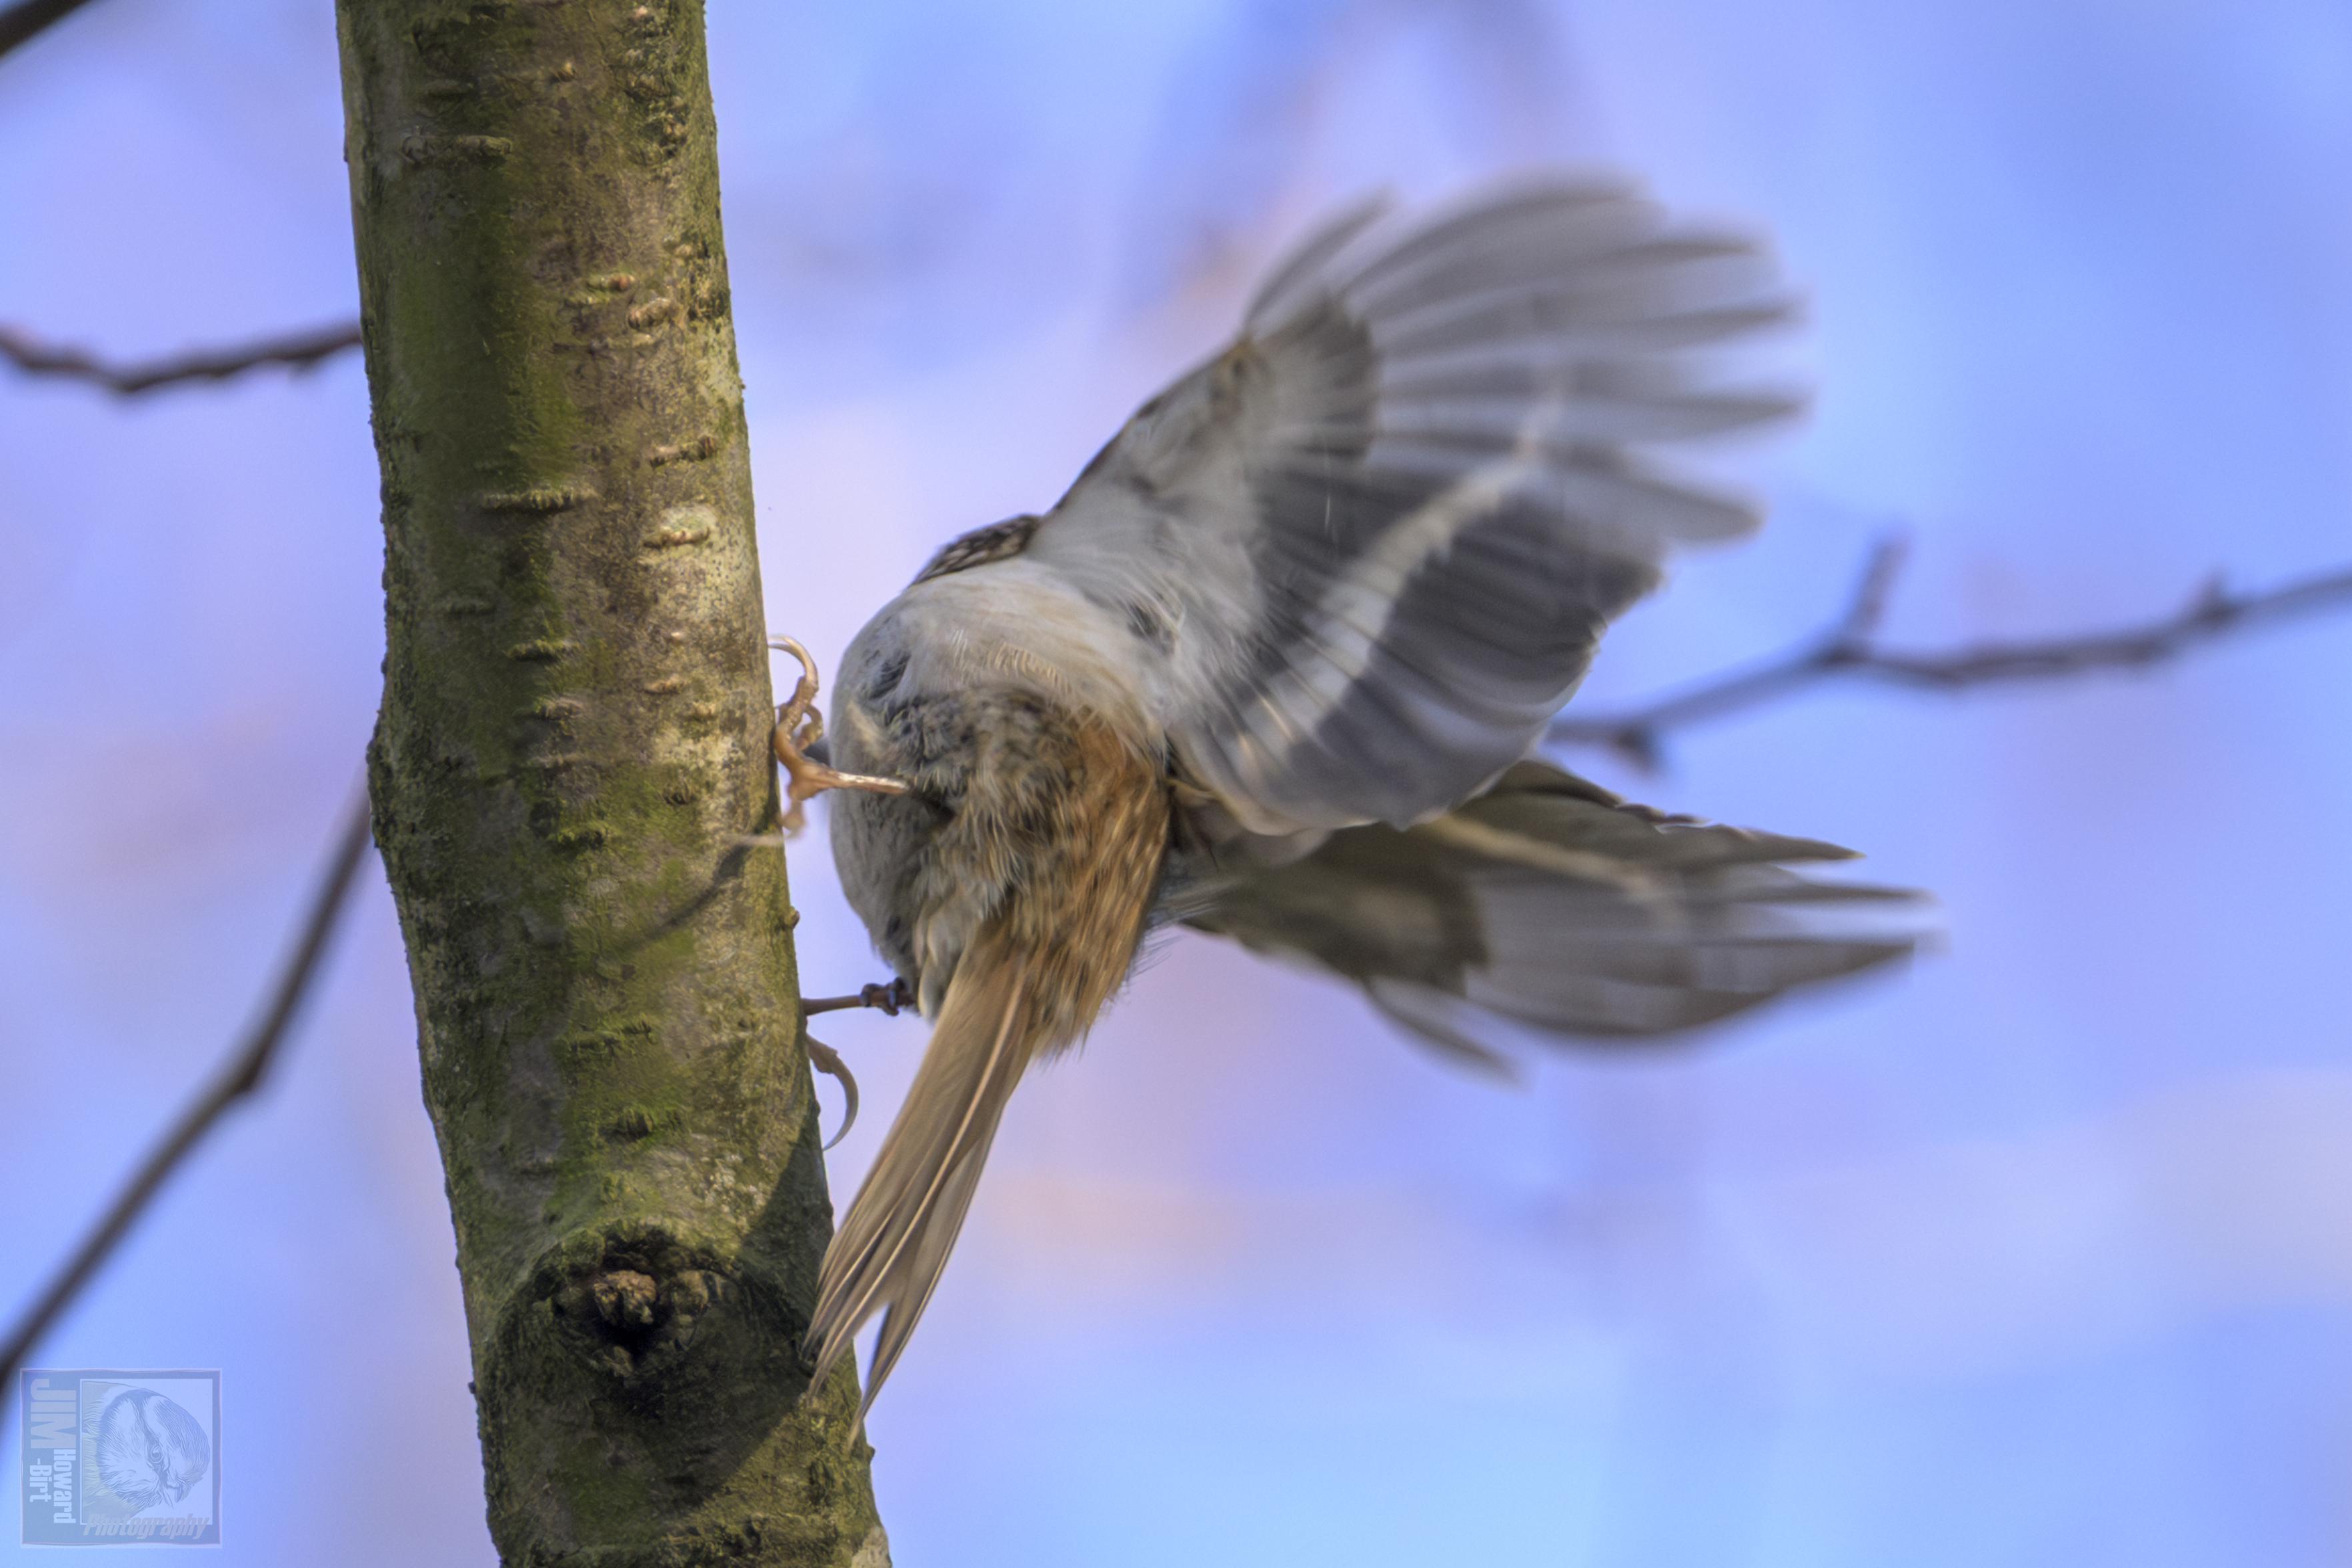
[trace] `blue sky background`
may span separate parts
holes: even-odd
[[[2252,635],[2159,674],[1946,700],[1829,690],[1678,737],[1664,777],[1572,758],[1655,804],[1857,845],[1877,878],[1937,889],[1952,935],[1908,973],[1772,1013],[1696,1051],[1542,1061],[1517,1093],[1449,1073],[1331,988],[1195,939],[1176,941],[1074,1061],[1024,1091],[941,1294],[872,1423],[876,1482],[900,1563],[1101,1565],[1510,1563],[1708,1568],[2303,1568],[2352,1550],[2352,1033],[2346,1021],[2349,616]],[[722,5],[710,16],[729,234],[772,621],[828,655],[946,535],[1049,500],[1133,403],[1223,334],[1255,269],[1320,209],[1376,184],[1423,196],[1537,161],[1634,170],[1677,208],[1770,229],[1813,307],[1789,354],[1821,387],[1808,424],[1729,459],[1775,509],[1759,541],[1697,559],[1612,635],[1587,697],[1632,696],[1800,636],[1834,611],[1870,538],[1900,525],[1916,544],[1889,630],[1918,645],[2124,621],[2170,606],[2215,567],[2253,585],[2352,559],[2352,14],[2336,0],[1131,0],[1125,5]],[[375,484],[361,366],[121,402],[0,373],[0,1308],[14,1309],[248,1017],[358,771],[381,658]],[[47,1364],[224,1368],[226,1563],[488,1563],[457,1283],[391,904],[376,875],[268,1099],[209,1145],[38,1358]],[[334,319],[354,305],[331,7],[324,0],[104,0],[0,66],[0,319],[127,356]],[[803,973],[823,991],[877,976],[817,840],[794,858]],[[873,1017],[824,1030],[859,1066],[871,1109],[833,1169],[851,1187],[922,1044],[920,1024]]]

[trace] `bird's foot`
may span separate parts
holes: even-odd
[[[877,1009],[892,1018],[915,1002],[913,991],[903,977],[894,977],[890,982],[865,985],[856,994],[841,997],[801,999],[803,1017],[819,1013],[861,1008]],[[835,1078],[842,1084],[845,1095],[845,1119],[839,1130],[823,1147],[828,1151],[845,1136],[856,1122],[860,1096],[855,1077],[838,1053],[803,1030],[803,1040],[814,1068]]]
[[[803,1031],[804,1047],[814,1068],[835,1078],[842,1085],[845,1097],[845,1119],[833,1138],[823,1145],[823,1151],[828,1151],[844,1138],[856,1122],[859,1105],[859,1094],[856,1079],[837,1051]]]
[[[786,837],[796,834],[805,825],[804,801],[828,789],[849,789],[890,795],[907,794],[911,787],[903,779],[841,772],[810,754],[824,741],[823,721],[814,704],[820,686],[815,661],[794,638],[770,637],[769,647],[793,655],[803,672],[790,698],[779,707],[772,741],[773,755],[787,775],[786,806],[779,825]]]
[[[801,999],[803,1015],[862,1008],[875,1009],[895,1018],[902,1009],[913,1007],[915,998],[911,988],[903,977],[897,977],[887,983],[867,984],[854,995],[831,998]]]

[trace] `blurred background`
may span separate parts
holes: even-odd
[[[1694,1048],[1540,1060],[1517,1092],[1462,1077],[1397,1039],[1347,992],[1194,938],[1174,940],[1087,1048],[1016,1100],[959,1257],[872,1426],[877,1490],[901,1564],[1500,1563],[1775,1568],[2324,1564],[2352,1554],[2352,1043],[2345,1002],[2352,614],[2242,636],[2144,679],[2087,678],[1950,700],[1830,688],[1673,737],[1660,776],[1593,755],[1566,760],[1658,806],[1857,845],[1873,878],[1937,890],[1950,939],[1906,972],[1784,1007]],[[1606,706],[1779,647],[1833,616],[1872,538],[1903,527],[1916,544],[1886,629],[1904,646],[2098,627],[2166,611],[2215,568],[2254,586],[2352,559],[2352,16],[2337,0],[1189,0],[834,6],[718,0],[709,23],[771,622],[831,655],[946,536],[1050,501],[1132,405],[1227,331],[1255,271],[1324,208],[1377,185],[1423,197],[1533,162],[1632,170],[1676,210],[1770,231],[1812,308],[1785,356],[1821,388],[1809,423],[1729,459],[1774,509],[1758,542],[1693,559],[1612,636],[1582,702]],[[362,365],[352,357],[128,400],[0,374],[0,1313],[12,1315],[249,1017],[356,779],[378,693],[380,534]],[[394,913],[376,871],[268,1099],[223,1128],[35,1363],[225,1369],[225,1563],[489,1563],[457,1279]],[[0,321],[125,358],[332,321],[355,308],[337,67],[328,0],[103,0],[0,65]],[[881,977],[814,835],[793,857],[805,988],[828,994]],[[857,1067],[868,1113],[831,1167],[847,1194],[923,1044],[919,1021],[853,1015],[819,1028]]]

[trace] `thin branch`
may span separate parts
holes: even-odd
[[[258,1023],[211,1085],[196,1098],[154,1147],[128,1185],[0,1347],[0,1391],[13,1386],[16,1371],[142,1214],[158,1191],[231,1106],[258,1089],[283,1039],[312,986],[330,939],[346,904],[370,837],[368,808],[364,796],[349,810],[292,951]]]
[[[197,350],[173,356],[123,365],[110,365],[81,350],[47,347],[21,330],[0,324],[0,356],[26,373],[75,379],[99,385],[119,395],[134,395],[165,386],[194,381],[220,381],[263,365],[283,364],[301,371],[361,343],[361,329],[356,322],[344,322],[223,349]]]
[[[1619,712],[1567,716],[1554,721],[1547,735],[1551,743],[1606,747],[1645,769],[1660,765],[1664,733],[1780,697],[1796,689],[1835,678],[1853,677],[1904,686],[1949,692],[1980,685],[2062,677],[2097,670],[2142,669],[2172,659],[2199,645],[2255,624],[2352,604],[2352,568],[2319,573],[2259,592],[2233,593],[2216,574],[2176,612],[2137,625],[2064,637],[1970,644],[1943,653],[1906,653],[1879,646],[1874,635],[1906,554],[1903,540],[1892,538],[1874,546],[1848,605],[1827,631],[1778,656]]]
[[[87,4],[89,0],[21,0],[17,4],[0,11],[0,57],[4,57],[46,29]]]

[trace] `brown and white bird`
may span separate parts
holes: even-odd
[[[820,1381],[879,1312],[867,1403],[899,1356],[958,1237],[1008,1097],[1032,1062],[1076,1045],[1127,976],[1148,930],[1179,921],[1345,977],[1404,1029],[1451,1052],[1490,1064],[1511,1036],[1643,1036],[1685,1029],[1909,951],[1913,938],[1874,915],[1903,894],[1805,880],[1785,863],[1846,858],[1837,847],[1659,816],[1528,756],[1586,671],[1604,626],[1657,583],[1670,549],[1748,532],[1752,509],[1644,462],[1642,448],[1759,424],[1797,406],[1786,393],[1725,389],[1698,353],[1784,319],[1789,304],[1752,241],[1675,225],[1625,183],[1600,179],[1520,185],[1400,230],[1378,204],[1356,208],[1313,236],[1271,274],[1229,346],[1143,405],[1053,507],[954,540],[851,643],[833,701],[830,757],[803,756],[791,723],[778,731],[795,799],[847,785],[830,822],[845,892],[935,1031],[914,1082],[826,1257],[808,1343]]]

